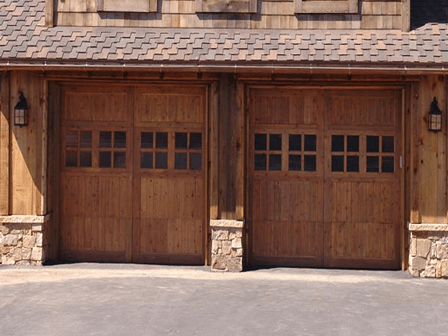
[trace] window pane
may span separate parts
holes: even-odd
[[[382,139],[382,152],[385,153],[393,153],[394,151],[394,137],[392,136],[383,136]]]
[[[269,155],[269,170],[272,171],[280,171],[281,169],[281,155],[277,154],[271,154],[273,155]]]
[[[347,156],[347,172],[359,172],[359,157],[357,156]]]
[[[317,136],[315,135],[305,135],[304,138],[304,150],[307,151],[316,151]]]
[[[347,152],[359,152],[359,136],[347,136]]]
[[[193,170],[201,170],[202,168],[202,154],[200,153],[190,153],[190,169]]]
[[[168,146],[168,134],[165,132],[161,133],[156,133],[156,148],[167,148]],[[157,155],[156,157],[156,162],[157,160]]]
[[[304,170],[307,171],[316,171],[316,156],[314,155],[305,155],[304,158]]]
[[[126,168],[126,152],[114,152],[114,168]]]
[[[301,155],[289,155],[289,171],[300,171],[301,169]]]
[[[187,169],[187,153],[175,153],[175,169]]]
[[[382,160],[382,172],[387,173],[393,173],[394,171],[394,157],[383,157]]]
[[[342,135],[333,135],[332,138],[332,152],[344,152],[344,136]]]
[[[80,154],[80,167],[91,167],[92,165],[92,153],[89,151],[81,151]]]
[[[178,149],[187,149],[187,133],[175,133],[175,148]],[[182,169],[186,169],[186,167]]]
[[[160,169],[166,169],[167,167],[167,153],[156,153],[155,156],[155,168]]]
[[[379,136],[367,136],[367,152],[371,152],[378,153],[379,151]]]
[[[267,135],[265,134],[255,134],[255,150],[266,150],[267,148],[266,144],[267,140]]]
[[[190,149],[202,149],[202,133],[191,133],[190,136]]]
[[[301,151],[301,142],[302,136],[299,134],[290,134],[289,137],[289,150],[292,151]]]
[[[111,146],[111,132],[100,131],[100,147],[103,148],[110,148]]]
[[[77,167],[77,151],[66,151],[66,167]]]
[[[141,148],[153,148],[153,132],[142,132],[141,135]]]
[[[269,141],[269,149],[272,150],[281,150],[282,148],[282,135],[280,134],[270,134]]]
[[[343,172],[344,170],[344,156],[332,156],[332,172]]]
[[[267,161],[266,156],[265,154],[255,154],[254,161],[254,170],[266,170]]]
[[[78,132],[76,131],[66,131],[66,147],[73,147],[77,148],[78,146]]]
[[[141,168],[147,168],[151,169],[153,166],[153,153],[149,152],[142,152],[141,155]]]
[[[114,147],[117,148],[126,148],[126,132],[121,132],[121,131],[119,132],[114,132]]]
[[[85,148],[91,148],[92,146],[92,132],[90,131],[81,131],[80,135],[81,135],[80,143],[80,147]]]
[[[111,166],[111,152],[100,152],[99,155],[99,167],[104,168],[110,168]]]
[[[369,156],[371,157],[367,157],[367,172],[379,172],[379,157],[377,156]]]

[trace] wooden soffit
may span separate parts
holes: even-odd
[[[107,12],[141,12],[139,13],[156,12],[157,10],[157,0],[97,0],[97,10]]]
[[[295,13],[298,14],[358,14],[358,0],[295,0]]]
[[[257,12],[257,0],[195,0],[195,8],[196,12],[201,13],[201,12],[208,13],[233,13],[248,14]]]

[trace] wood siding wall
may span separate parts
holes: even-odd
[[[154,27],[175,28],[235,28],[258,29],[400,29],[407,30],[409,26],[409,0],[359,0],[359,8],[357,14],[295,14],[295,2],[291,0],[262,0],[258,1],[256,14],[231,14],[209,13],[196,13],[195,0],[163,0],[158,2],[158,8],[156,13],[137,13],[97,12],[97,0],[57,0],[55,8],[56,16],[55,24],[62,26]]]

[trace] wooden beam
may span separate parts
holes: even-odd
[[[54,25],[54,1],[56,0],[46,0],[45,7],[45,25],[48,27],[53,27]]]
[[[10,215],[10,106],[9,102],[10,84],[10,76],[8,71],[1,74],[0,99],[0,215]]]
[[[402,16],[402,31],[406,32],[410,31],[410,10],[411,12],[410,5],[410,0],[402,0],[402,12],[401,10]]]

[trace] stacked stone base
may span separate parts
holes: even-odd
[[[412,276],[432,278],[448,278],[448,224],[409,224],[410,236],[409,270]]]
[[[16,216],[4,216],[0,218],[0,265],[41,265],[45,259],[44,252],[44,240],[43,223],[26,223],[20,222],[21,219]],[[33,216],[32,220],[36,221],[41,219]]]
[[[211,267],[212,271],[240,272],[243,268],[243,255],[242,236],[243,222],[241,221],[227,220],[211,220],[210,223],[212,231],[212,254],[211,256],[212,260]]]

